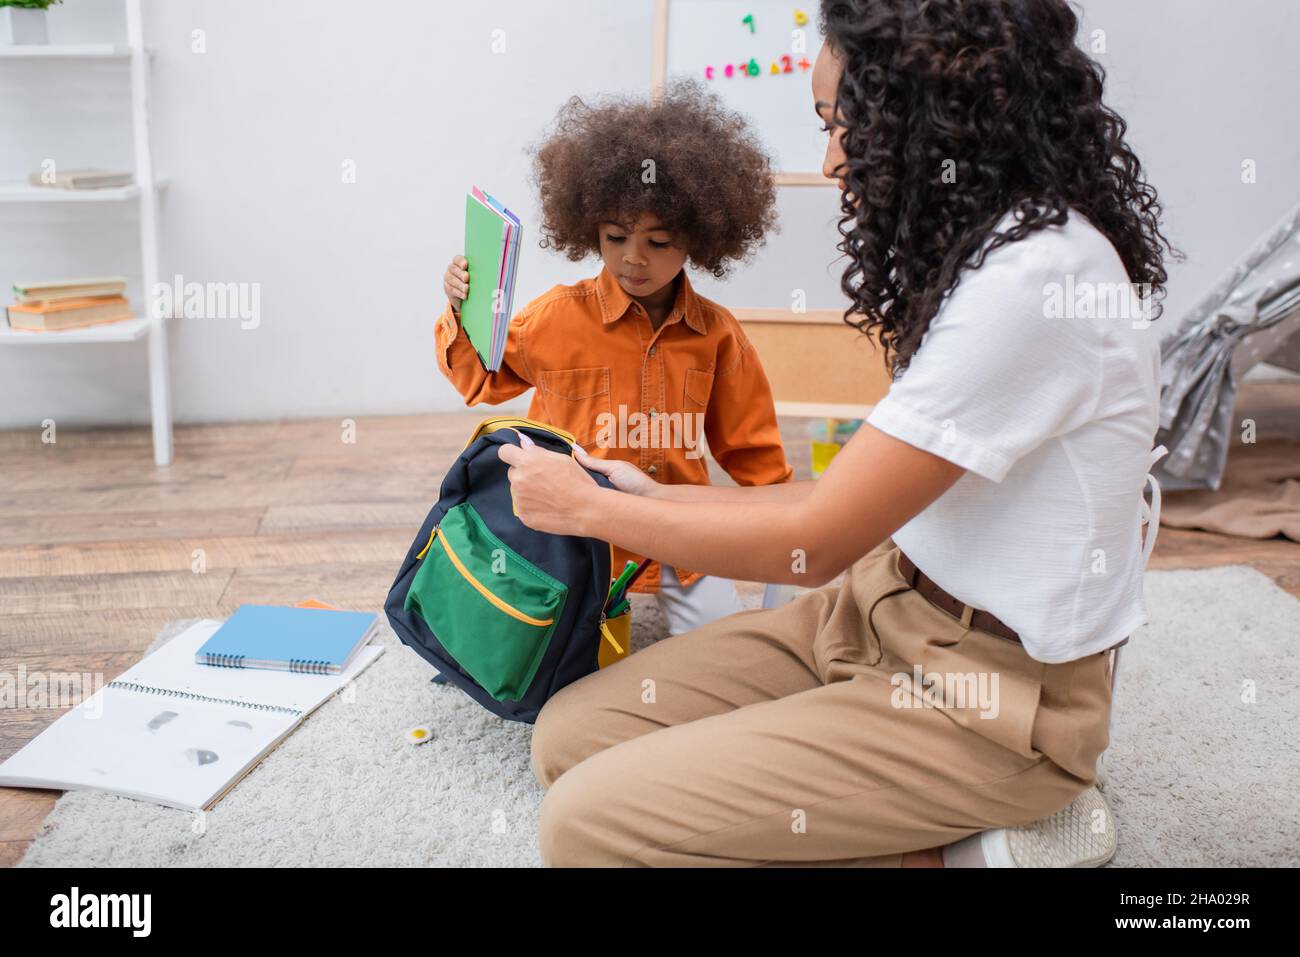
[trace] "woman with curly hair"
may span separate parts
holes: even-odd
[[[824,172],[839,183],[848,320],[881,343],[896,374],[889,392],[818,482],[732,489],[663,485],[626,464],[598,463],[617,487],[600,489],[572,461],[539,449],[503,449],[521,519],[540,530],[607,538],[656,558],[735,578],[821,586],[779,609],[741,613],[655,645],[563,689],[543,707],[532,738],[534,772],[548,789],[540,820],[543,859],[553,864],[815,864],[967,866],[1100,865],[1115,851],[1114,823],[1097,788],[1097,762],[1108,743],[1114,651],[1146,619],[1141,577],[1156,529],[1141,530],[1157,418],[1159,347],[1150,319],[1166,278],[1156,198],[1125,138],[1125,123],[1102,103],[1103,73],[1074,43],[1078,22],[1065,0],[822,0],[823,47],[812,76],[814,106],[829,133]]]
[[[576,261],[598,254],[604,266],[597,278],[553,288],[512,317],[502,369],[486,372],[457,319],[470,280],[466,258],[455,256],[443,279],[449,304],[436,328],[439,367],[470,404],[504,402],[536,387],[529,415],[568,431],[595,456],[674,485],[708,485],[701,437],[717,462],[741,486],[787,482],[792,475],[781,440],[770,387],[754,350],[731,312],[694,292],[683,268],[688,263],[721,279],[732,263],[749,257],[773,226],[775,193],[769,159],[742,121],[696,83],[675,85],[653,100],[617,99],[593,107],[574,97],[560,112],[553,131],[535,152],[535,174],[542,204],[542,243]],[[673,635],[741,609],[733,583],[675,563],[651,565],[632,590],[655,593]],[[635,550],[616,549],[614,568],[641,557]]]

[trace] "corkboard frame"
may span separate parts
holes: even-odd
[[[663,89],[667,81],[668,41],[668,31],[671,0],[655,0],[651,78],[651,94],[657,96]],[[811,186],[835,186],[837,181],[826,177],[819,171],[779,171],[774,174],[774,180],[777,185],[798,187]]]
[[[758,354],[771,385],[778,415],[864,420],[888,390],[891,380],[881,348],[873,341],[845,323],[841,310],[818,309],[795,313],[788,308],[735,308],[732,310]]]

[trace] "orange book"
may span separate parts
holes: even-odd
[[[12,305],[7,308],[9,325],[14,329],[32,331],[55,331],[126,320],[133,317],[127,298],[120,296],[108,296]]]

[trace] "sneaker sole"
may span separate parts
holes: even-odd
[[[1016,867],[1031,868],[1079,868],[1100,867],[1113,858],[1117,847],[1115,818],[1103,794],[1096,787],[1090,787],[1063,810],[1043,820],[1028,826],[1006,829],[1007,847]]]

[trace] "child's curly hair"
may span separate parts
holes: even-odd
[[[719,98],[691,79],[671,83],[659,97],[649,100],[631,97],[609,98],[592,107],[576,96],[562,106],[549,137],[534,149],[534,175],[542,203],[541,247],[558,249],[574,262],[599,252],[598,224],[603,221],[631,226],[642,214],[651,213],[684,240],[691,263],[719,278],[726,275],[730,262],[748,258],[764,242],[764,234],[775,227],[775,190],[770,159],[740,114],[726,108]]]

